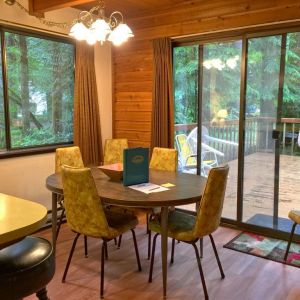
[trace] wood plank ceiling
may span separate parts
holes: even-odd
[[[255,31],[257,26],[277,23],[277,27],[284,23],[293,21],[300,25],[300,0],[197,0],[191,1],[169,0],[105,0],[107,14],[112,11],[119,10],[124,14],[125,21],[132,29],[135,36],[122,46],[113,47],[113,137],[128,138],[130,146],[149,146],[151,135],[152,91],[153,58],[152,43],[153,39],[163,37],[174,37],[207,33],[218,31],[221,32],[250,26]],[[88,9],[96,3],[86,0],[28,0],[39,5],[41,13],[52,7],[74,6],[83,9]]]

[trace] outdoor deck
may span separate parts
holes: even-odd
[[[245,156],[244,181],[243,221],[245,222],[255,215],[260,214],[271,216],[273,215],[274,197],[274,154],[270,153],[256,152],[256,153]],[[300,156],[280,155],[280,162],[279,189],[279,217],[287,218],[289,210],[294,209],[300,209]],[[237,159],[229,162],[230,169],[224,206],[222,216],[231,219],[236,219],[237,195]],[[194,205],[185,208],[194,210]]]

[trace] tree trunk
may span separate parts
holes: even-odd
[[[28,55],[26,37],[19,34],[20,59],[20,79],[21,87],[20,85],[21,90],[22,112],[22,116],[23,124],[22,129],[23,133],[26,133],[30,128],[30,112],[29,91],[29,77],[28,62],[28,58],[27,53]]]
[[[54,83],[53,81],[52,103],[52,112],[53,128],[53,132],[55,135],[60,133],[63,131],[62,120],[62,100],[63,92],[62,94],[61,72],[61,68],[62,64],[61,59],[60,47],[58,43],[53,43],[52,49],[53,63],[53,67],[52,71],[53,77]]]

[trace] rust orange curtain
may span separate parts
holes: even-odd
[[[103,159],[100,122],[98,98],[94,62],[94,47],[88,45],[84,43],[76,42],[76,58],[75,77],[74,100],[74,144],[80,147],[83,160],[85,165],[100,165]]]
[[[172,71],[172,53],[171,40],[168,38],[160,38],[153,41],[153,63],[154,61],[153,70],[153,83],[152,116],[151,144],[151,148],[158,147],[173,148],[174,144],[174,107],[173,94]]]

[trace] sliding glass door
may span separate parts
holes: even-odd
[[[226,163],[230,165],[230,170],[222,217],[227,222],[264,231],[266,228],[277,231],[289,231],[290,223],[287,216],[290,209],[300,209],[300,186],[297,181],[300,176],[300,57],[300,31],[282,31],[278,33],[245,34],[238,37],[220,41],[202,41],[198,43],[174,47],[174,88],[175,110],[175,143],[179,153],[179,170],[207,177],[211,168]],[[195,209],[193,206],[185,209]]]
[[[275,166],[278,154],[276,139],[272,139],[272,133],[276,128],[278,112],[278,102],[281,53],[282,35],[272,36],[247,39],[247,51],[246,64],[247,68],[246,79],[245,120],[244,126],[245,130],[244,145],[243,207],[243,222],[258,225],[273,227],[277,198],[277,188],[278,175]]]
[[[238,152],[239,130],[240,94],[241,63],[242,51],[242,40],[234,40],[234,41],[204,44],[201,48],[201,59],[202,79],[200,99],[201,113],[201,153],[200,174],[206,177],[210,169],[225,163],[229,164],[230,168],[224,206],[223,213],[223,217],[232,219],[236,219],[237,211],[237,190]]]

